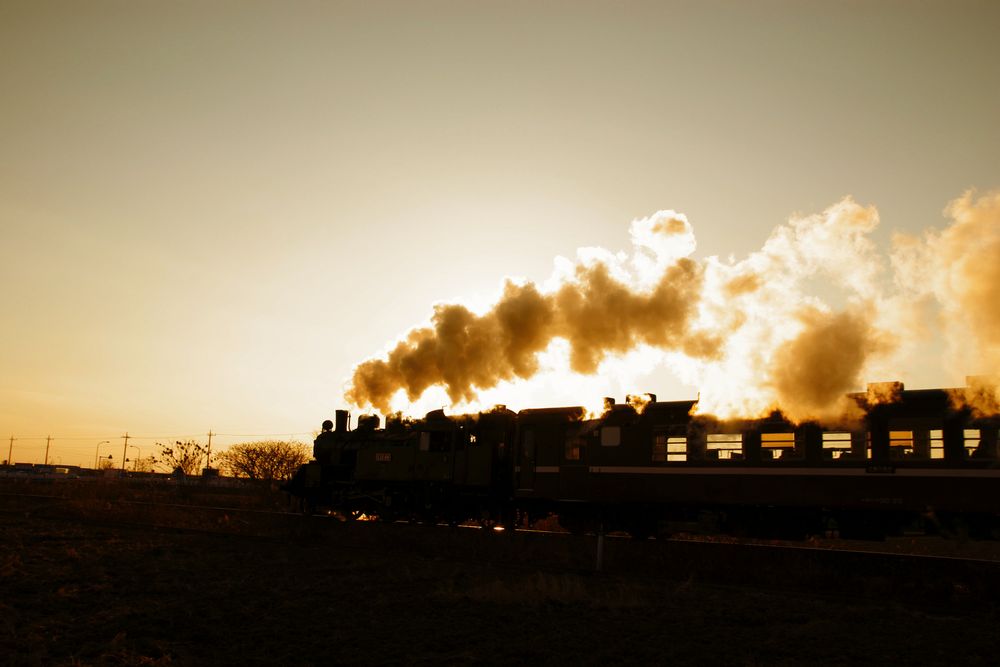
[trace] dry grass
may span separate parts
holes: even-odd
[[[262,524],[266,538],[247,536],[239,513],[190,513],[181,508],[159,508],[158,521],[195,528],[225,529],[228,534],[157,530],[115,523],[118,502],[96,497],[67,504],[81,521],[45,520],[45,510],[0,513],[0,663],[15,665],[312,665],[461,665],[482,664],[613,665],[617,664],[730,665],[995,664],[997,615],[992,613],[935,612],[875,601],[848,601],[737,587],[709,586],[684,577],[676,580],[556,572],[541,565],[542,545],[526,540],[518,552],[486,531],[456,531],[386,526],[349,526],[329,521],[336,529],[321,537]],[[356,540],[357,535],[379,534],[367,528],[397,529],[398,539]],[[493,561],[461,557],[456,550],[465,541]],[[565,539],[566,550],[581,542]]]
[[[632,609],[650,605],[648,589],[636,582],[614,581],[596,581],[582,575],[536,572],[524,578],[493,578],[486,581],[469,584],[453,579],[448,580],[437,593],[444,598],[516,606],[560,605],[589,608],[594,610],[621,609]]]
[[[994,664],[996,618],[986,615],[932,615],[890,605],[860,605],[772,593],[680,583],[537,571],[417,555],[403,550],[343,548],[327,541],[262,539],[47,521],[3,515],[0,536],[0,654],[12,665],[337,664],[386,665],[548,664],[552,665],[679,664],[789,665],[796,664]]]

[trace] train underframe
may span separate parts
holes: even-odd
[[[929,508],[874,511],[870,509],[755,505],[695,505],[544,503],[543,507],[555,517],[562,528],[574,534],[604,532],[626,533],[636,539],[655,537],[664,538],[679,534],[702,535],[722,535],[766,539],[803,540],[811,537],[868,540],[879,540],[900,535],[935,535],[959,539],[1000,539],[1000,517],[988,513],[966,512],[936,512]]]
[[[513,527],[516,519],[516,509],[508,502],[504,502],[480,488],[464,488],[444,483],[424,482],[413,482],[378,484],[363,484],[345,481],[298,489],[288,489],[293,508],[308,514],[323,513],[334,514],[346,520],[375,520],[385,522],[405,521],[430,525],[445,524],[456,526],[462,524],[476,524],[486,527],[500,526]]]
[[[627,534],[636,539],[663,538],[678,534],[717,535],[771,539],[799,540],[811,537],[874,540],[893,536],[926,534],[961,539],[1000,539],[1000,517],[989,513],[938,511],[925,507],[882,509],[851,507],[825,507],[731,504],[609,503],[582,501],[563,501],[539,498],[507,498],[480,487],[458,487],[447,483],[417,482],[374,484],[343,480],[305,488],[287,489],[296,509],[308,513],[330,513],[347,520],[405,521],[430,525],[479,525],[484,527],[527,528],[542,525],[576,534],[605,532]]]

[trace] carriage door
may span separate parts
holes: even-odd
[[[470,455],[469,449],[470,433],[466,428],[457,428],[454,434],[452,460],[452,483],[459,485],[464,485],[468,484],[468,480],[469,464],[468,459]]]
[[[518,463],[519,470],[518,477],[518,489],[533,489],[534,485],[536,453],[535,436],[534,430],[530,429],[525,429],[522,434],[522,438]]]
[[[559,498],[569,500],[584,500],[588,494],[589,469],[586,458],[586,431],[579,424],[569,424],[564,431],[564,446],[560,461],[559,488]]]

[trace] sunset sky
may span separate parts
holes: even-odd
[[[129,433],[146,456],[157,441],[219,432],[218,445],[267,436],[304,440],[340,407],[355,366],[383,354],[410,329],[427,323],[436,302],[463,303],[481,311],[496,300],[507,276],[545,286],[558,256],[573,259],[581,246],[631,253],[630,222],[670,209],[686,216],[698,244],[691,258],[746,258],[791,218],[821,214],[847,197],[879,214],[871,239],[888,258],[896,231],[916,237],[950,223],[944,209],[971,188],[979,198],[1000,187],[1000,2],[258,2],[0,1],[0,448],[2,460],[13,435],[15,462],[40,462],[51,434],[50,462],[92,465],[96,446]],[[619,375],[613,359],[595,378],[552,373],[485,396],[521,409],[652,390],[662,399],[694,398],[702,386],[655,362],[638,374]],[[1000,371],[942,364],[942,343],[931,335],[888,372],[911,387],[954,386],[971,374]],[[414,413],[448,402],[439,392],[412,406]]]

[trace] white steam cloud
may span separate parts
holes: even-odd
[[[847,197],[821,213],[791,220],[775,229],[760,250],[741,260],[692,259],[696,244],[693,228],[684,215],[665,210],[631,224],[632,253],[613,253],[600,249],[582,249],[575,262],[558,260],[555,273],[543,287],[508,280],[498,301],[482,315],[458,304],[437,304],[429,325],[410,331],[383,356],[362,362],[355,369],[345,396],[352,404],[389,413],[402,397],[413,403],[432,387],[442,387],[452,403],[474,403],[481,392],[505,382],[526,382],[540,371],[542,357],[565,344],[570,369],[579,374],[597,374],[606,362],[641,349],[654,349],[682,380],[700,388],[699,412],[725,417],[754,417],[779,408],[793,421],[837,421],[851,416],[844,394],[859,389],[873,367],[889,369],[935,327],[908,326],[919,321],[940,322],[955,365],[988,376],[1000,369],[1000,192],[976,199],[968,192],[945,209],[951,221],[947,228],[917,237],[896,236],[890,255],[880,254],[870,237],[880,222],[877,211]],[[997,402],[995,383],[976,394]]]

